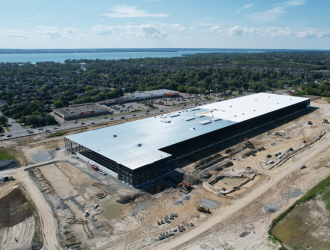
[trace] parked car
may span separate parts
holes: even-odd
[[[27,129],[26,132],[29,132],[31,130]]]
[[[96,171],[98,170],[98,166],[94,165],[91,165],[92,169]]]
[[[13,135],[9,134],[5,137],[13,137],[11,136]]]
[[[104,119],[107,119],[107,116],[105,116]]]
[[[91,124],[95,124],[95,122],[91,122]]]
[[[39,128],[37,129],[39,130],[43,130],[43,128],[41,127]]]
[[[103,175],[106,175],[106,173],[102,170],[99,172]]]
[[[77,124],[77,121],[75,121],[74,124]]]
[[[307,167],[305,165],[301,165],[300,168],[301,169],[305,169]]]
[[[35,132],[33,131],[29,131],[30,132],[27,132],[31,134]]]
[[[45,132],[50,132],[50,130],[48,129],[46,129]]]
[[[56,127],[54,127],[54,130],[59,129]]]
[[[82,125],[86,124],[82,122],[81,125]]]

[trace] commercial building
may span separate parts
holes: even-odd
[[[80,118],[85,118],[109,114],[110,109],[103,105],[92,103],[88,103],[84,104],[72,105],[66,108],[53,109],[53,114],[63,119],[64,120],[74,120]]]
[[[80,158],[92,164],[97,164],[101,169],[123,181],[132,185],[137,186],[165,173],[170,165],[172,160],[198,151],[229,139],[234,136],[266,124],[306,108],[310,103],[310,99],[290,96],[261,93],[188,109],[172,113],[107,127],[65,137],[65,146],[68,151],[75,154]]]

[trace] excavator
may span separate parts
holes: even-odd
[[[197,210],[200,212],[211,214],[211,211],[210,210],[206,208],[201,205],[199,206],[197,206]]]
[[[250,148],[254,148],[253,143],[249,140],[246,138],[244,140],[245,145]]]
[[[183,187],[188,191],[192,190],[191,189],[191,187],[192,185],[188,183],[189,184],[183,183],[179,183],[178,186],[181,192],[181,188]]]

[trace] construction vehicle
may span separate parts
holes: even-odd
[[[94,165],[91,165],[92,169],[96,171],[98,170],[98,166]]]
[[[251,141],[246,138],[244,140],[246,144],[251,145],[253,143]]]
[[[180,190],[181,191],[182,191],[181,188],[183,187],[187,190],[185,191],[190,191],[191,189],[191,187],[192,185],[188,183],[189,184],[183,183],[179,183],[178,186]]]
[[[312,125],[313,124],[312,121],[308,121],[308,125]]]
[[[244,140],[245,145],[250,148],[254,148],[253,143],[249,140],[246,138]]]
[[[210,210],[206,208],[201,205],[199,206],[197,206],[197,210],[200,212],[211,214],[211,211]]]
[[[328,124],[329,123],[327,119],[323,119],[323,123],[327,123]]]

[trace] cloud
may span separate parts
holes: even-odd
[[[239,26],[235,26],[233,27],[228,29],[227,31],[229,36],[241,36],[243,34],[244,30],[244,29]]]
[[[123,18],[142,17],[167,17],[170,15],[166,14],[151,14],[144,10],[139,10],[138,11],[137,6],[118,5],[113,8],[109,9],[113,11],[112,13],[102,14],[101,15],[109,17],[119,18]]]
[[[64,28],[64,32],[66,33],[73,34],[76,30],[72,28],[68,27],[66,28]]]
[[[43,15],[36,14],[36,16],[43,18],[47,18],[47,16],[43,16]]]
[[[30,38],[29,32],[27,32],[23,30],[0,30],[0,38],[4,38],[17,39],[26,39]]]
[[[194,26],[192,26],[187,29],[189,30],[193,30],[197,28]]]
[[[330,36],[330,30],[323,31],[319,31],[310,29],[309,30],[297,32],[297,38],[329,38]]]
[[[40,38],[44,38],[57,39],[63,37],[58,31],[59,29],[56,27],[37,26],[37,30],[35,31],[38,33],[40,33],[44,36]]]
[[[204,33],[210,32],[213,33],[220,33],[222,30],[220,26],[214,26],[207,29],[205,29],[199,30]]]
[[[291,0],[284,3],[288,5],[291,6],[297,6],[306,4],[308,0]]]
[[[250,11],[252,6],[253,6],[252,2],[251,4],[247,4],[245,5],[241,8],[236,10],[236,13],[240,13],[242,10],[247,9]]]
[[[283,7],[274,7],[273,9],[265,11],[252,13],[248,16],[251,21],[257,23],[273,22],[277,20],[277,19],[285,13],[285,8]]]
[[[92,30],[94,32],[98,35],[112,35],[116,37],[129,36],[134,36],[140,38],[162,38],[167,37],[167,33],[163,30],[159,28],[159,27],[152,24],[145,24],[137,26],[130,25],[116,26],[112,26],[98,25],[93,27]]]
[[[165,26],[173,28],[173,29],[181,31],[186,30],[186,28],[180,24],[166,24],[162,23],[164,24],[160,24],[160,26]]]

